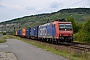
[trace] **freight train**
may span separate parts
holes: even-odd
[[[30,28],[26,29],[24,28],[21,30],[16,31],[16,35],[22,37],[30,38],[31,39],[35,39],[43,41],[46,41],[54,43],[67,42],[73,42],[73,32],[72,23],[70,22],[63,22],[59,21],[55,21],[53,22],[47,23],[42,25]]]

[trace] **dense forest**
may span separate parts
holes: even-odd
[[[36,15],[26,16],[19,18],[17,18],[3,22],[0,23],[0,27],[2,30],[1,31],[7,30],[5,31],[9,32],[13,32],[20,29],[25,28],[33,27],[36,26],[47,23],[47,21],[50,22],[61,18],[65,18],[67,21],[71,21],[73,25],[74,35],[74,40],[76,41],[85,42],[89,42],[90,44],[90,8],[71,8],[69,9],[63,9],[56,12],[48,13],[38,14]]]

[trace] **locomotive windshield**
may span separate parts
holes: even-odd
[[[72,25],[70,24],[59,24],[59,30],[72,30]]]

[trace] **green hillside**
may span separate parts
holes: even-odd
[[[13,30],[13,27],[15,27],[16,30],[21,29],[21,28],[28,28],[28,27],[38,26],[39,25],[46,23],[49,20],[49,22],[56,20],[56,19],[60,19],[60,18],[67,18],[67,17],[73,16],[75,21],[77,21],[77,22],[82,23],[85,22],[90,17],[90,8],[73,8],[73,9],[62,9],[63,10],[57,11],[57,12],[52,12],[52,13],[37,14],[37,15],[25,16],[20,18],[16,18],[16,19],[8,20],[9,21],[1,22],[0,25],[3,25],[3,28],[5,30],[6,29],[7,31],[10,31],[11,28]],[[7,24],[9,24],[7,25]],[[9,25],[9,26],[8,25]],[[2,27],[1,28],[2,28]],[[1,31],[2,31],[2,30]]]

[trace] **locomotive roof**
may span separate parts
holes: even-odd
[[[54,21],[54,23],[62,23],[66,24],[67,23],[71,24],[71,22],[66,22]]]

